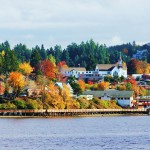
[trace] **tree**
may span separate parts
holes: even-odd
[[[121,86],[117,86],[117,90],[124,91],[122,90],[126,90],[126,86],[124,85],[119,85]]]
[[[19,63],[19,67],[23,74],[27,76],[33,71],[33,69],[30,65],[30,64],[25,62],[20,64]]]
[[[14,93],[16,93],[18,95],[23,87],[25,86],[25,81],[24,77],[21,73],[17,72],[11,72],[8,79],[8,82],[11,87],[13,87]]]
[[[50,82],[48,89],[49,87],[49,89],[46,94],[46,96],[44,100],[44,107],[49,108],[47,107],[51,108],[60,109],[64,109],[65,107],[65,103],[62,98],[60,93],[60,89],[56,86],[55,86],[53,82]]]
[[[7,75],[11,72],[13,71],[17,71],[18,67],[18,61],[16,56],[14,52],[15,51],[13,51],[9,49],[8,49],[6,50],[5,51],[5,55],[3,57],[3,72],[6,76]]]
[[[31,54],[30,63],[30,64],[35,70],[36,72],[38,67],[38,66],[41,60],[41,57],[38,51],[39,50],[34,49]]]
[[[69,82],[69,83],[73,89],[75,95],[76,93],[77,95],[82,93],[82,90],[80,86],[77,82],[76,78],[74,76],[70,76],[69,78],[68,76],[67,82]]]
[[[4,84],[3,86],[1,81],[0,84],[0,95],[4,94],[5,89]]]
[[[132,90],[132,84],[129,82],[127,82],[126,85],[126,90],[128,90],[128,91]]]
[[[85,82],[82,80],[78,80],[78,82],[77,82],[82,90],[83,92],[85,89]]]
[[[42,63],[39,64],[39,71],[44,75],[50,79],[55,79],[56,77],[56,73],[55,75],[56,69],[53,63],[48,60],[44,60],[40,62]]]
[[[43,43],[41,46],[41,48],[39,52],[42,59],[43,60],[44,60],[48,57],[47,56]]]
[[[56,61],[55,57],[51,54],[48,56],[48,60],[54,64],[55,66]]]
[[[82,94],[82,90],[79,84],[75,82],[71,83],[70,84],[73,89],[75,95],[76,94],[79,95],[77,94]]]
[[[103,81],[99,83],[98,84],[98,89],[100,90],[104,90],[109,89],[109,82],[105,82]]]

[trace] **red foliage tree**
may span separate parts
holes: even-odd
[[[62,61],[58,63],[57,66],[60,67],[67,65],[66,64],[66,62],[64,61]]]
[[[53,63],[48,60],[44,60],[40,62],[42,63],[39,64],[39,69],[43,74],[44,75],[49,78],[51,79],[55,79],[56,77],[56,73],[55,75],[56,69],[56,68]]]
[[[93,82],[89,80],[87,83],[90,85],[91,85],[95,84]]]

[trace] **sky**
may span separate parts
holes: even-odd
[[[149,12],[150,0],[0,0],[1,7],[0,12],[0,42],[8,41],[12,47],[17,44],[21,43],[26,44],[30,48],[39,45],[44,44],[45,48],[53,47],[57,44],[62,46],[64,49],[68,45],[74,42],[79,44],[83,41],[86,41],[92,39],[100,44],[105,44],[108,46],[117,45],[130,42],[136,41],[137,44],[144,44],[150,42],[150,19]]]

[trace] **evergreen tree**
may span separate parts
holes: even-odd
[[[35,71],[36,70],[41,60],[41,57],[38,51],[39,50],[33,49],[35,50],[32,50],[30,61],[30,64],[33,68],[34,66]]]

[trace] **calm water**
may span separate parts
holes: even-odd
[[[48,118],[14,119],[0,119],[0,150],[104,150],[129,150],[127,149],[134,150],[150,150],[150,116],[120,116],[118,117],[101,117],[65,118]]]

